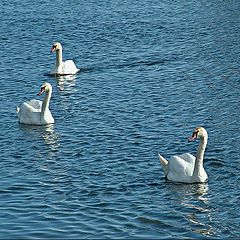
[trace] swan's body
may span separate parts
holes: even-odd
[[[63,61],[62,58],[62,47],[60,43],[56,42],[57,43],[54,43],[51,49],[52,54],[55,50],[56,52],[56,61],[55,65],[53,69],[50,73],[52,75],[73,75],[77,73],[80,69],[78,69],[73,61],[74,60],[69,60]]]
[[[46,84],[43,84],[40,91],[37,95],[41,95],[43,92],[47,92],[43,101],[40,101],[35,99],[22,103],[20,107],[17,107],[17,113],[19,121],[19,123],[31,125],[43,125],[50,124],[54,123],[54,119],[49,109],[49,104],[52,92],[52,88],[50,84],[48,83],[44,83]]]
[[[164,158],[160,155],[159,156],[161,165],[162,165],[165,175],[167,179],[175,182],[192,183],[201,183],[206,181],[208,177],[204,169],[203,164],[203,159],[208,137],[207,131],[203,127],[199,127],[194,130],[193,135],[189,139],[189,141],[192,141],[199,137],[200,141],[196,157],[189,153],[187,153],[177,156],[172,156],[169,161]]]

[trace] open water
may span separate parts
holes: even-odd
[[[240,239],[240,156],[240,29],[240,0],[133,0],[89,1],[75,0],[38,1],[22,0],[0,0],[0,67],[1,71],[0,80],[0,132],[0,238],[5,239],[117,239]],[[187,152],[195,154],[198,142],[188,144],[186,140],[196,126],[204,126],[209,134],[209,142],[206,151],[204,165],[210,179],[206,184],[177,184],[166,181],[158,159],[158,151],[168,159],[171,155]],[[43,127],[18,125],[15,109],[17,105],[31,98],[43,99],[36,96],[44,81],[50,82],[54,88],[50,108],[56,121],[54,125]],[[55,62],[55,56],[49,52],[54,41],[62,42],[64,59],[73,59],[82,72],[74,77],[56,78],[47,76]]]

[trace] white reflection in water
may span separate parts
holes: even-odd
[[[58,140],[58,136],[55,132],[54,129],[54,125],[52,124],[53,125],[49,125],[45,127],[45,131],[42,132],[42,136],[46,144],[53,150],[57,150],[57,149],[59,146]]]
[[[57,84],[60,90],[63,91],[72,87],[75,86],[76,80],[76,75],[63,75],[65,76],[60,76],[56,77]]]
[[[32,141],[37,141],[35,140],[43,139],[45,143],[45,144],[51,151],[52,152],[56,152],[59,147],[59,138],[54,129],[54,124],[44,125],[45,126],[28,125],[20,124],[20,129],[27,134],[28,134],[28,137],[30,137]]]
[[[190,227],[193,232],[207,236],[211,236],[215,234],[214,230],[212,226],[213,225],[212,220],[213,209],[211,207],[209,203],[208,192],[208,183],[194,184],[185,184],[169,183],[168,186],[169,190],[173,193],[173,196],[177,197],[176,199],[183,209],[183,213],[190,224]]]

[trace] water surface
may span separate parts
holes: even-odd
[[[235,239],[240,237],[239,193],[240,109],[240,75],[239,64],[240,54],[239,35],[240,19],[240,1],[168,1],[77,1],[39,1],[17,0],[11,1],[1,0],[0,56],[1,110],[0,127],[1,132],[0,193],[0,236],[4,239],[32,239],[36,238],[59,239],[99,238],[160,239]],[[204,165],[210,180],[204,184],[177,184],[166,181],[158,159],[158,151],[168,159],[171,155],[187,152],[195,154],[198,143],[187,143],[186,139],[198,125],[204,126],[210,135]],[[30,98],[43,99],[36,96],[44,80],[50,82],[54,88],[50,108],[56,122],[54,125],[40,127],[19,125],[15,113],[16,106]],[[73,59],[82,72],[74,77],[55,78],[46,75],[52,69],[55,59],[49,52],[53,41],[62,42],[64,59]]]

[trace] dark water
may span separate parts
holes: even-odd
[[[0,159],[0,238],[5,239],[52,239],[108,238],[163,239],[240,239],[239,187],[240,115],[240,43],[240,0],[223,1],[171,0],[157,1],[144,0],[136,1],[87,1],[67,0],[59,1],[1,0],[0,29],[1,109],[0,127],[1,132]],[[158,159],[158,151],[168,158],[172,155],[187,152],[195,154],[198,143],[187,143],[186,139],[198,125],[204,126],[210,135],[204,164],[209,177],[208,184],[175,184],[165,181]],[[50,82],[54,88],[50,108],[56,121],[54,126],[42,127],[20,126],[17,121],[15,110],[17,105],[28,99],[37,98],[36,94],[44,81]],[[49,51],[54,40],[62,42],[64,59],[73,59],[81,71],[75,78],[55,78],[44,75],[52,69],[55,58]]]

